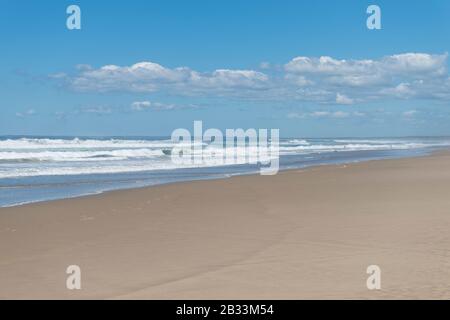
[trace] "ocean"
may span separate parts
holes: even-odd
[[[241,163],[241,164],[221,166],[208,164],[185,165],[175,164],[172,160],[170,154],[173,144],[168,137],[24,137],[16,137],[0,136],[0,207],[14,206],[28,203],[101,193],[106,191],[150,186],[185,181],[225,178],[237,175],[259,173],[258,165]],[[280,163],[280,170],[299,168],[328,164],[348,163],[380,159],[408,157],[426,155],[433,151],[450,147],[450,137],[410,137],[402,138],[284,138],[279,141]]]

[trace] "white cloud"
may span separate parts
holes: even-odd
[[[346,105],[353,104],[354,100],[342,94],[338,93],[336,95],[336,103],[339,104]]]
[[[314,112],[298,113],[294,112],[287,115],[288,119],[304,119],[309,117],[310,118],[333,118],[338,119],[347,118],[352,116],[356,116],[360,117],[366,115],[364,114],[359,112],[355,112],[351,113],[352,112],[338,111],[312,111]]]
[[[138,102],[133,102],[131,105],[132,110],[137,111],[150,110],[172,110],[177,108],[177,106],[173,104],[165,104],[156,102],[144,101],[136,101]]]
[[[446,66],[447,54],[439,55],[433,55],[422,53],[407,53],[395,55],[387,56],[377,60],[366,59],[358,60],[340,60],[325,56],[317,58],[301,57],[296,57],[284,66],[287,73],[316,74],[328,76],[339,76],[350,77],[350,79],[381,79],[385,76],[390,75],[403,75],[410,76],[413,74],[425,75],[424,74],[444,75],[447,71]],[[353,81],[354,84],[362,84],[367,83],[367,81]]]
[[[151,102],[149,101],[136,101],[131,104],[131,109],[137,111],[141,111],[147,109],[151,107]]]
[[[97,68],[86,65],[79,65],[75,74],[58,73],[52,77],[55,81],[64,81],[68,87],[76,91],[101,92],[161,92],[176,95],[188,95],[234,97],[250,99],[310,101],[328,104],[347,104],[391,98],[398,99],[431,99],[450,100],[450,80],[447,68],[448,54],[404,53],[373,59],[337,59],[329,56],[315,57],[299,56],[286,63],[282,69],[272,68],[270,63],[265,62],[260,65],[261,69],[270,69],[270,74],[252,70],[217,69],[211,72],[201,72],[185,67],[169,68],[153,62],[141,62],[128,66],[107,65]]]
[[[340,111],[331,112],[327,111],[318,111],[310,113],[310,116],[314,117],[318,117],[320,118],[324,117],[339,118],[345,118],[349,116],[350,115],[348,112]]]
[[[158,102],[152,102],[145,100],[147,101],[136,101],[131,104],[131,110],[136,111],[143,111],[148,110],[157,111],[181,109],[194,109],[198,108],[197,106],[192,104],[188,105],[167,104]]]
[[[260,72],[249,70],[237,70],[219,69],[209,73],[202,73],[183,67],[171,69],[152,62],[140,62],[128,67],[124,67],[113,65],[107,65],[97,69],[85,67],[79,71],[79,73],[71,77],[66,77],[68,84],[72,89],[79,91],[97,91],[101,92],[118,91],[145,92],[151,92],[167,90],[173,92],[188,94],[199,92],[219,92],[237,88],[250,90],[263,88],[268,80],[268,76]]]
[[[290,80],[292,84],[298,84],[303,89],[305,82],[310,81],[309,91],[325,91],[330,92],[326,100],[331,101],[332,95],[336,97],[335,102],[339,104],[350,104],[356,100],[361,101],[386,98],[386,97],[403,98],[434,98],[439,99],[450,98],[450,88],[447,67],[448,54],[434,55],[423,53],[406,53],[395,55],[387,56],[377,60],[366,59],[358,60],[341,60],[326,56],[317,58],[313,57],[296,57],[285,65],[286,79]]]
[[[84,113],[100,115],[105,115],[110,114],[114,111],[109,107],[101,106],[95,106],[93,107],[89,107],[78,109],[79,113]]]
[[[24,112],[17,112],[16,115],[17,117],[22,118],[29,116],[35,115],[36,113],[34,109],[29,109]]]
[[[381,94],[382,93],[389,96],[394,96],[394,97],[406,99],[415,95],[415,92],[410,83],[401,83],[396,86],[392,88],[389,88],[381,90]]]

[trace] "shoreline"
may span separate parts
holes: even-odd
[[[367,299],[450,298],[450,238],[448,234],[450,201],[446,192],[450,187],[450,151],[439,151],[427,156],[327,165],[282,171],[276,176],[241,175],[225,179],[193,181],[133,189],[109,191],[101,194],[29,204],[0,209],[0,298],[9,299],[228,299]],[[375,264],[382,269],[382,290],[369,291],[366,287],[366,267]],[[82,272],[82,290],[66,290],[66,268],[70,265],[80,265]]]
[[[4,206],[0,206],[0,215],[2,209],[13,208],[42,203],[46,203],[55,201],[66,200],[95,196],[99,196],[113,192],[128,190],[137,190],[157,187],[161,186],[186,183],[198,181],[211,181],[228,179],[239,176],[259,176],[260,174],[253,172],[244,173],[226,174],[226,176],[214,178],[202,178],[191,180],[183,180],[171,182],[164,182],[159,184],[135,187],[121,188],[84,194],[71,196],[62,198],[43,200],[39,200],[27,202]],[[442,152],[446,152],[446,150],[450,150],[450,147],[434,150],[424,151],[423,154],[418,154],[406,156],[401,156],[389,158],[384,158],[364,160],[357,160],[346,162],[316,164],[304,167],[294,168],[280,169],[278,173],[300,170],[306,170],[318,167],[330,166],[349,165],[366,162],[390,160],[403,159],[409,159],[432,156],[434,154]]]

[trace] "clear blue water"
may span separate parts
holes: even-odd
[[[176,165],[171,161],[170,151],[174,144],[167,138],[127,137],[89,138],[63,137],[0,137],[0,207],[12,206],[27,203],[88,195],[113,190],[149,186],[183,181],[224,178],[236,175],[259,173],[258,165],[243,164],[228,166],[211,166],[203,165],[192,167]],[[289,138],[280,140],[280,170],[299,168],[327,164],[349,163],[370,160],[419,156],[450,146],[450,137],[412,137],[410,138],[374,138],[370,139],[340,138],[319,139]]]

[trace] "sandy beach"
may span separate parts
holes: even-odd
[[[139,189],[116,191],[98,195],[0,209],[0,299],[50,298],[73,299],[227,299],[363,299],[450,298],[450,152],[417,158],[373,161],[346,165],[334,165],[282,172],[274,176],[240,176],[222,180],[190,182]],[[66,290],[66,268],[70,265],[80,265],[82,272],[82,290]],[[366,267],[374,264],[381,268],[381,290],[368,290],[366,286]]]

